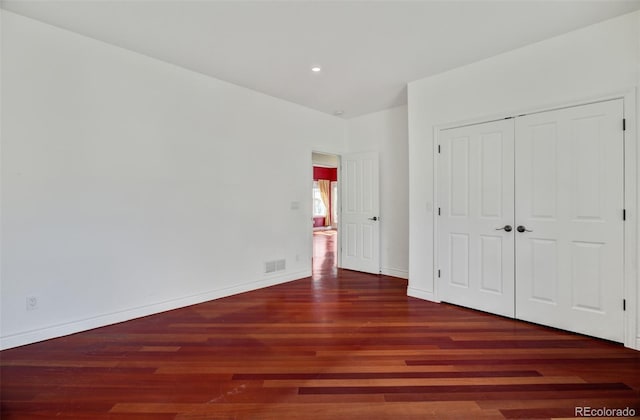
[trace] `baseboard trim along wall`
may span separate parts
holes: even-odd
[[[0,337],[0,350],[3,350],[72,334],[163,312],[170,310],[181,308],[254,290],[288,282],[311,276],[311,270],[305,270],[271,277],[263,280],[245,283],[230,287],[210,291],[194,295],[179,298],[107,314],[43,328]]]
[[[419,298],[425,300],[438,303],[440,302],[435,296],[434,292],[429,292],[424,290],[411,287],[407,287],[407,295],[411,297]]]
[[[381,273],[388,276],[401,278],[404,279],[408,279],[409,275],[408,270],[405,270],[393,268],[381,268]]]

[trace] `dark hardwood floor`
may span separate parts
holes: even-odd
[[[640,414],[640,353],[620,345],[444,304],[435,304],[407,297],[405,280],[336,269],[330,250],[315,249],[317,254],[331,258],[314,258],[314,277],[6,351],[0,353],[2,419],[67,418],[100,419],[212,419],[253,418],[258,419],[539,418],[574,417],[576,407],[634,408]],[[320,246],[335,247],[335,235],[314,235]]]

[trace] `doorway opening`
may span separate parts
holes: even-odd
[[[339,197],[338,178],[339,156],[325,153],[313,152],[312,157],[313,174],[312,199],[313,219],[312,226],[313,232],[312,255],[312,273],[315,280],[327,275],[335,275],[337,271],[338,261],[337,251],[339,218]]]

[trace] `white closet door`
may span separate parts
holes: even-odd
[[[439,297],[444,301],[506,316],[514,317],[514,230],[500,229],[506,225],[513,227],[514,201],[514,124],[512,119],[446,130],[440,132],[440,143],[438,187],[440,212],[438,228],[439,270]]]
[[[359,153],[343,154],[341,158],[342,163],[340,176],[342,185],[341,242],[341,267],[343,268],[376,274],[380,274],[380,249],[379,186],[379,158],[377,152],[363,152]]]
[[[622,127],[623,100],[613,100],[594,104],[529,115],[516,119],[516,223],[528,230],[523,232],[516,231],[516,318],[617,341],[623,341],[623,135]]]

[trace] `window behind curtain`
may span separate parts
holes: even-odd
[[[326,208],[322,200],[320,190],[318,186],[318,182],[314,180],[313,185],[313,216],[316,217],[321,217],[319,216],[325,217],[327,213]]]

